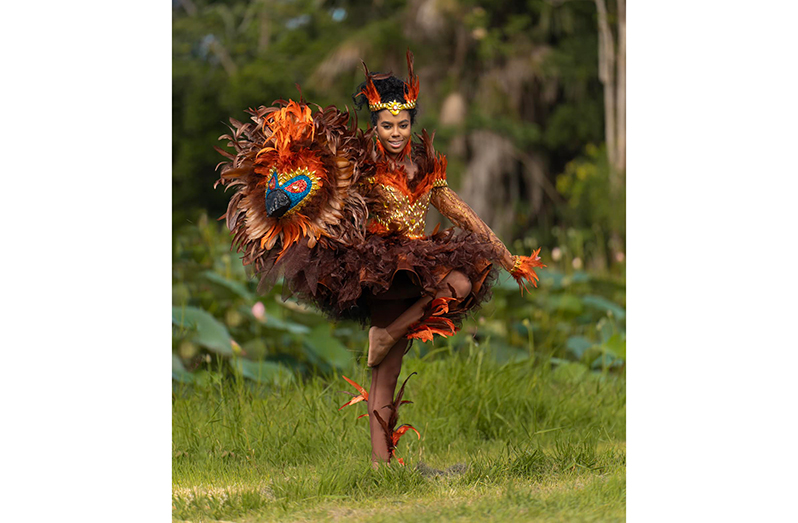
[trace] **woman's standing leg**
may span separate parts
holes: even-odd
[[[384,432],[372,411],[377,410],[382,418],[387,421],[390,415],[390,409],[385,407],[392,403],[398,379],[401,369],[402,360],[408,344],[408,340],[403,338],[399,340],[389,349],[388,353],[379,365],[372,367],[372,379],[369,393],[368,406],[372,451],[372,462],[376,468],[380,461],[388,462],[390,454]],[[372,326],[386,327],[398,318],[417,299],[401,299],[399,300],[375,300],[372,306]]]

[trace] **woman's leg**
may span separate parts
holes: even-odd
[[[420,320],[423,316],[425,308],[433,299],[433,297],[425,296],[418,300],[386,326],[374,324],[369,331],[369,342],[368,365],[373,366],[378,365],[387,355],[394,345],[402,340],[411,325]],[[472,283],[465,273],[455,270],[449,273],[443,280],[434,298],[449,297],[454,297],[458,299],[464,299],[471,291]]]
[[[368,408],[372,450],[372,462],[376,468],[380,460],[388,462],[390,455],[384,431],[373,413],[374,409],[378,411],[383,420],[387,421],[390,416],[390,409],[385,407],[393,402],[393,398],[401,368],[402,359],[408,343],[407,339],[401,339],[392,345],[384,359],[377,365],[372,367],[372,379],[369,393]],[[383,328],[389,325],[394,321],[413,303],[414,299],[406,300],[381,300],[372,302],[372,325]]]

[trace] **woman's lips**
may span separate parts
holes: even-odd
[[[395,142],[393,141],[389,141],[388,144],[393,148],[397,148],[395,149],[401,148],[404,142],[402,141]]]

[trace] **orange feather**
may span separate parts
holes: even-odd
[[[547,266],[541,262],[539,254],[541,249],[536,250],[530,257],[522,256],[518,256],[519,264],[511,270],[511,274],[518,283],[522,293],[526,290],[528,293],[532,291],[526,286],[525,280],[531,283],[536,289],[539,278],[534,268],[545,268]]]
[[[419,78],[414,73],[414,60],[413,53],[408,49],[406,53],[406,57],[407,61],[409,78],[406,84],[405,101],[410,102],[417,100],[420,91],[419,82]]]
[[[365,95],[368,101],[369,105],[377,104],[381,102],[381,97],[373,82],[371,73],[369,71],[365,63],[366,62],[361,61],[364,68],[366,79],[366,85],[361,93]]]

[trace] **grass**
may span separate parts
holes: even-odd
[[[401,378],[418,371],[408,382],[405,398],[414,401],[400,409],[400,423],[412,423],[422,434],[420,442],[412,432],[403,437],[396,452],[408,465],[371,470],[367,420],[355,418],[366,411],[363,403],[337,410],[350,397],[336,391],[352,389],[340,376],[318,376],[303,380],[296,378],[279,388],[253,384],[240,378],[216,376],[203,387],[176,386],[173,401],[173,519],[196,521],[370,521],[515,521],[617,521],[625,519],[625,375],[605,372],[575,376],[559,372],[546,360],[531,359],[500,364],[490,358],[490,347],[471,347],[451,355],[431,354],[424,358],[407,355]],[[367,369],[360,367],[342,372],[367,387],[369,382]],[[460,473],[433,476],[430,469],[444,470],[455,464]]]

